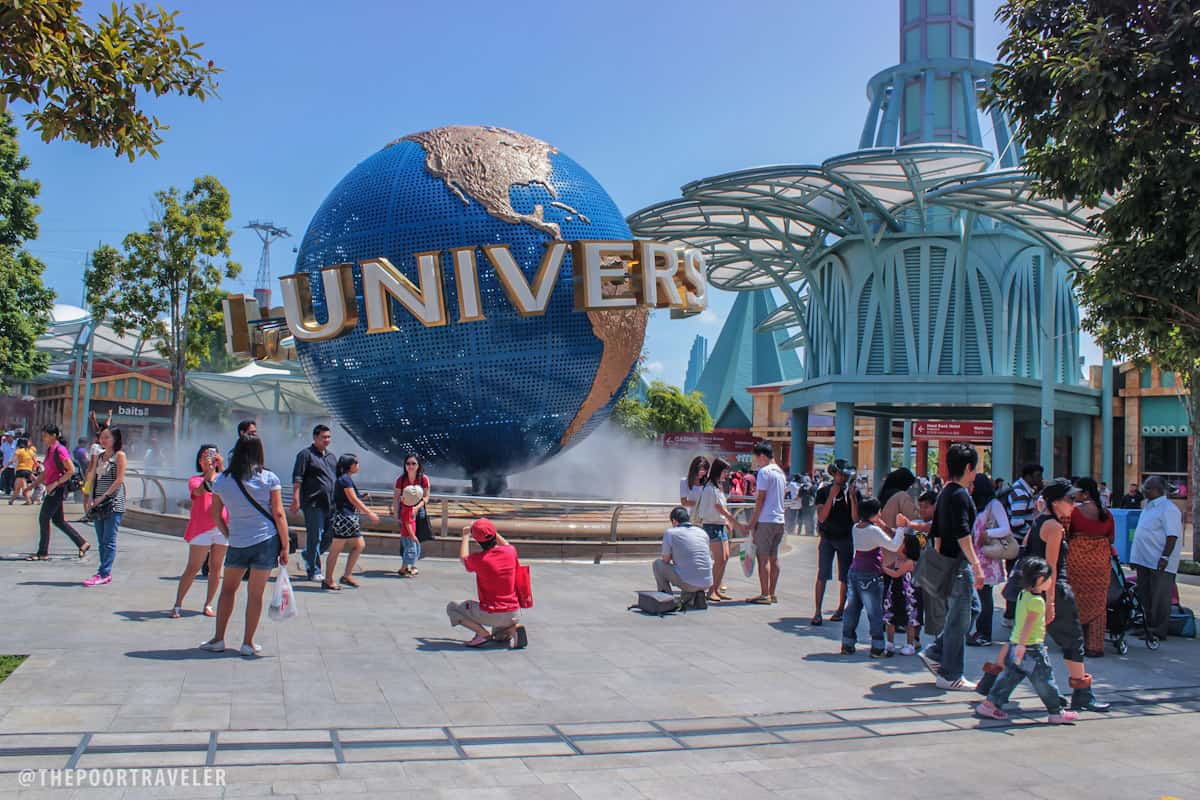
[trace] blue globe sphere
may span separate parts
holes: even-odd
[[[440,250],[448,325],[428,328],[390,298],[395,332],[366,334],[361,269],[354,268],[355,299],[360,310],[357,326],[346,335],[320,342],[297,342],[298,357],[318,397],[361,446],[400,465],[406,452],[419,453],[438,474],[492,480],[536,465],[581,440],[608,417],[640,354],[648,312],[575,312],[571,255],[565,257],[544,315],[523,317],[517,312],[481,247],[506,243],[527,281],[534,281],[546,243],[579,239],[631,239],[630,230],[610,197],[586,170],[548,144],[510,130],[456,125],[399,139],[360,163],[332,190],[312,219],[299,248],[296,272],[309,274],[316,317],[325,319],[325,298],[318,273],[323,266],[383,257],[419,286],[415,254]],[[458,287],[448,250],[475,246],[484,320],[460,323]]]

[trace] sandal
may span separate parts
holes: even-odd
[[[719,603],[722,601],[720,596],[717,593],[711,592],[706,595],[707,601],[711,603]]]
[[[768,605],[771,603],[769,596],[763,595],[747,599],[747,603],[755,604]]]
[[[169,614],[169,618],[174,619],[178,619],[182,617],[181,611],[181,607],[175,606]]]
[[[83,546],[79,547],[78,556],[82,560],[91,549],[92,547],[90,542],[84,542]]]
[[[25,560],[30,562],[39,561],[48,561],[50,557],[34,554],[33,555],[27,556]]]
[[[215,617],[216,615],[211,605],[205,605],[203,611],[203,615],[207,617]]]
[[[823,616],[819,613],[813,616],[810,620],[810,625],[814,627],[818,627],[823,625]]]
[[[723,600],[733,600],[732,596],[727,593],[726,589],[723,587],[717,591],[717,597]]]
[[[491,637],[489,636],[476,635],[471,641],[465,643],[465,646],[473,648],[478,648],[492,641]]]
[[[334,583],[327,581],[322,581],[321,586],[322,590],[340,591],[341,587]]]
[[[843,611],[839,609],[830,617],[830,622],[838,622],[842,621],[843,617]]]
[[[352,577],[345,574],[339,581],[339,583],[354,588],[360,588],[360,583]]]
[[[397,575],[402,578],[405,578],[411,576],[407,567],[402,567],[397,571]]]

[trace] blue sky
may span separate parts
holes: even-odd
[[[43,144],[33,133],[22,132],[22,145],[42,186],[41,236],[29,248],[47,264],[46,279],[64,302],[80,303],[83,258],[100,242],[118,243],[125,233],[145,227],[154,191],[170,185],[187,186],[196,175],[215,174],[231,191],[235,226],[260,217],[290,228],[296,238],[274,246],[273,274],[291,272],[292,250],[327,191],[355,164],[398,136],[447,124],[494,124],[545,139],[579,162],[605,186],[624,214],[679,194],[680,185],[700,177],[761,164],[815,162],[855,148],[866,110],[865,83],[873,73],[898,61],[897,0],[757,0],[753,3],[710,0],[607,0],[595,3],[460,0],[454,4],[345,1],[173,2],[190,37],[207,42],[204,51],[222,67],[220,97],[205,103],[175,99],[153,102],[149,108],[171,125],[157,160],[128,161],[72,143]],[[651,322],[647,343],[651,372],[681,384],[692,339],[698,332],[713,340],[733,296],[714,291],[710,313],[689,321],[670,321],[662,311]],[[245,270],[232,290],[251,290],[261,247],[253,231],[238,230],[232,245]],[[993,59],[1001,29],[993,22],[994,0],[977,0],[977,58]]]

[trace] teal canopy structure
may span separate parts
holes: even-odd
[[[785,303],[757,323],[757,331],[778,334],[780,349],[802,353],[802,379],[784,387],[784,407],[792,410],[793,445],[805,443],[808,412],[836,414],[836,456],[852,458],[855,415],[876,418],[876,477],[889,469],[893,420],[963,418],[994,419],[993,470],[1006,477],[1013,475],[1014,453],[1055,465],[1055,425],[1068,429],[1072,474],[1090,473],[1091,418],[1100,414],[1100,393],[1082,385],[1079,355],[1079,313],[1071,282],[1072,271],[1088,264],[1096,236],[1089,222],[1100,210],[1037,195],[1032,178],[1020,168],[1021,151],[1007,117],[990,111],[990,140],[985,141],[978,98],[993,65],[974,59],[974,4],[972,0],[904,0],[901,4],[901,63],[877,74],[867,83],[869,109],[857,150],[814,164],[756,167],[694,181],[682,187],[682,196],[636,211],[628,220],[636,235],[703,248],[709,263],[709,281],[719,289],[755,294],[776,291]],[[807,471],[804,446],[793,446],[793,472]]]

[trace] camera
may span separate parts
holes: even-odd
[[[856,467],[848,462],[844,459],[838,459],[828,465],[827,471],[831,478],[835,478],[840,474],[845,476],[847,483],[852,482],[856,476]]]

